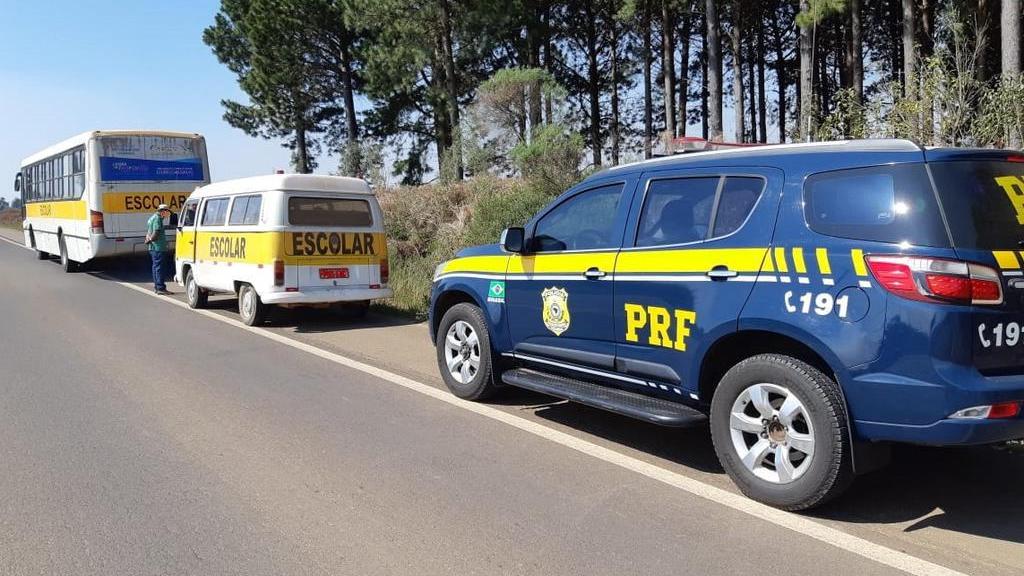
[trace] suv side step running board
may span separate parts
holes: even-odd
[[[506,384],[553,396],[664,426],[679,427],[699,426],[707,422],[707,417],[696,409],[677,403],[623,390],[608,387],[524,368],[504,372],[501,380]]]

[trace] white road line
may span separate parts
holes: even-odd
[[[459,399],[448,392],[388,371],[311,345],[265,329],[250,327],[239,321],[208,310],[192,310],[200,314],[343,366],[354,369],[456,407],[475,413],[668,485],[734,510],[760,519],[843,550],[915,576],[967,576],[962,573],[850,534],[799,515],[779,510],[756,502],[745,497],[626,455],[486,405]],[[122,286],[182,308],[189,309],[186,303],[175,299],[156,295],[148,289],[130,283],[114,281]]]
[[[0,235],[0,240],[22,248],[25,248],[30,250],[32,249],[19,242],[15,241],[8,238],[2,235]]]

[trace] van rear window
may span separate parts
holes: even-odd
[[[986,161],[951,161],[930,163],[940,198],[943,204],[956,248],[989,250],[1002,249],[1018,249],[1024,239],[1024,163],[1017,162],[984,160]]]
[[[369,202],[365,200],[303,197],[290,197],[288,201],[289,224],[297,226],[357,227],[370,227],[373,222],[372,214]]]
[[[811,175],[806,179],[804,189],[804,207],[805,219],[812,230],[825,235],[859,240],[895,243],[906,243],[922,246],[949,247],[949,240],[927,172],[923,164],[903,164],[833,171]]]

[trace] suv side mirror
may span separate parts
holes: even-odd
[[[525,250],[525,232],[523,227],[511,227],[505,229],[502,233],[500,243],[502,250],[509,253],[523,253]]]

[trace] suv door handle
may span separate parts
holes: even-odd
[[[724,280],[738,276],[738,272],[730,270],[725,266],[716,266],[707,272],[706,275],[713,280]]]
[[[584,272],[584,276],[588,279],[599,279],[606,276],[605,272],[596,267],[591,267]]]

